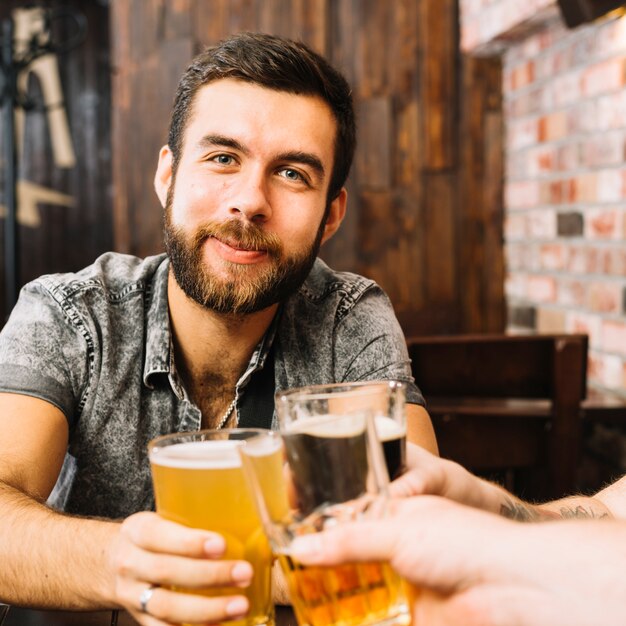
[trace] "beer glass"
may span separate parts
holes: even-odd
[[[255,494],[263,524],[286,577],[293,608],[300,626],[340,626],[408,624],[410,620],[402,581],[386,563],[375,562],[328,567],[303,566],[289,555],[292,539],[305,533],[318,532],[337,523],[364,518],[376,518],[386,515],[388,478],[383,451],[376,433],[373,404],[377,391],[371,386],[352,387],[336,404],[333,389],[311,387],[276,395],[276,404],[281,426],[281,436],[285,463],[281,485],[270,484],[257,460],[254,440],[239,449],[246,475]]]
[[[251,585],[244,590],[234,587],[205,589],[177,589],[190,593],[198,593],[209,596],[246,595],[251,605],[246,618],[227,622],[230,626],[253,626],[274,624],[274,608],[271,591],[271,576],[272,554],[241,467],[241,459],[237,449],[248,441],[258,438],[256,462],[260,472],[269,480],[280,482],[282,475],[282,454],[279,441],[274,440],[271,432],[261,429],[221,429],[168,435],[157,438],[148,444],[157,513],[165,518],[187,526],[215,531],[223,536],[226,542],[226,552],[223,558],[250,561],[255,572]]]
[[[374,416],[377,434],[383,446],[388,473],[391,481],[400,476],[406,469],[406,386],[400,381],[370,381],[347,383],[340,383],[302,388],[279,394],[277,408],[281,422],[281,428],[308,415],[334,414],[339,415],[352,412],[360,408],[370,410]],[[318,399],[312,400],[313,404],[303,404],[302,399],[307,394],[314,394]]]

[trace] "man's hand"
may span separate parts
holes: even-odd
[[[417,495],[438,495],[465,505],[500,514],[504,498],[510,494],[500,487],[473,475],[457,463],[437,457],[417,445],[407,443],[407,464],[409,471],[390,484],[390,495],[397,497],[409,497]]]
[[[292,544],[291,555],[302,563],[319,566],[365,561],[386,561],[416,589],[412,605],[414,623],[442,626],[462,624],[466,626],[594,626],[599,623],[615,626],[626,624],[626,585],[623,574],[626,562],[626,524],[617,522],[572,521],[549,524],[520,524],[435,497],[423,496],[392,501],[390,517],[382,520],[354,522],[337,526],[330,530],[297,538]]]
[[[242,617],[248,611],[248,600],[243,596],[208,597],[170,590],[166,587],[200,590],[216,587],[246,587],[250,584],[253,573],[251,565],[245,561],[219,560],[225,550],[225,540],[218,534],[203,530],[189,528],[163,519],[154,513],[142,512],[131,516],[124,521],[112,550],[111,560],[115,578],[115,595],[119,604],[129,611],[138,622],[145,626],[158,626],[165,623],[217,623]],[[146,605],[146,613],[142,612],[140,602],[143,592],[151,586],[156,586]]]

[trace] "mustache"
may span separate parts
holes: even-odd
[[[254,223],[244,223],[236,218],[223,222],[206,222],[196,230],[193,243],[194,248],[198,249],[206,239],[213,237],[229,245],[248,250],[265,251],[270,257],[279,258],[282,254],[282,245],[277,235],[266,232]]]

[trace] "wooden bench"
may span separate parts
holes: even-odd
[[[558,334],[525,336],[497,335],[470,335],[411,337],[407,339],[413,374],[426,399],[428,411],[432,417],[442,456],[455,460],[476,473],[491,477],[500,476],[506,486],[523,497],[534,499],[553,498],[572,493],[575,487],[581,439],[581,403],[586,396],[587,335]]]

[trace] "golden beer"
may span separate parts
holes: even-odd
[[[303,566],[287,555],[279,555],[279,560],[287,579],[290,595],[298,622],[302,626],[358,626],[370,624],[408,624],[410,619],[407,613],[406,602],[402,581],[389,565],[382,563],[369,563],[349,564],[331,567],[311,567]]]
[[[166,445],[164,439],[157,440],[151,447],[150,456],[157,512],[165,518],[190,527],[206,529],[222,534],[226,542],[226,552],[223,559],[248,560],[254,569],[252,584],[246,589],[235,587],[213,588],[202,591],[189,589],[184,591],[211,596],[246,595],[251,605],[247,618],[229,622],[231,626],[253,626],[273,623],[274,611],[271,590],[271,576],[272,554],[243,474],[238,449],[245,441],[226,439],[222,430],[219,440],[192,440],[188,434],[182,442]],[[280,482],[281,452],[276,442],[268,442],[269,446],[255,453],[255,463],[264,474],[277,476]]]

